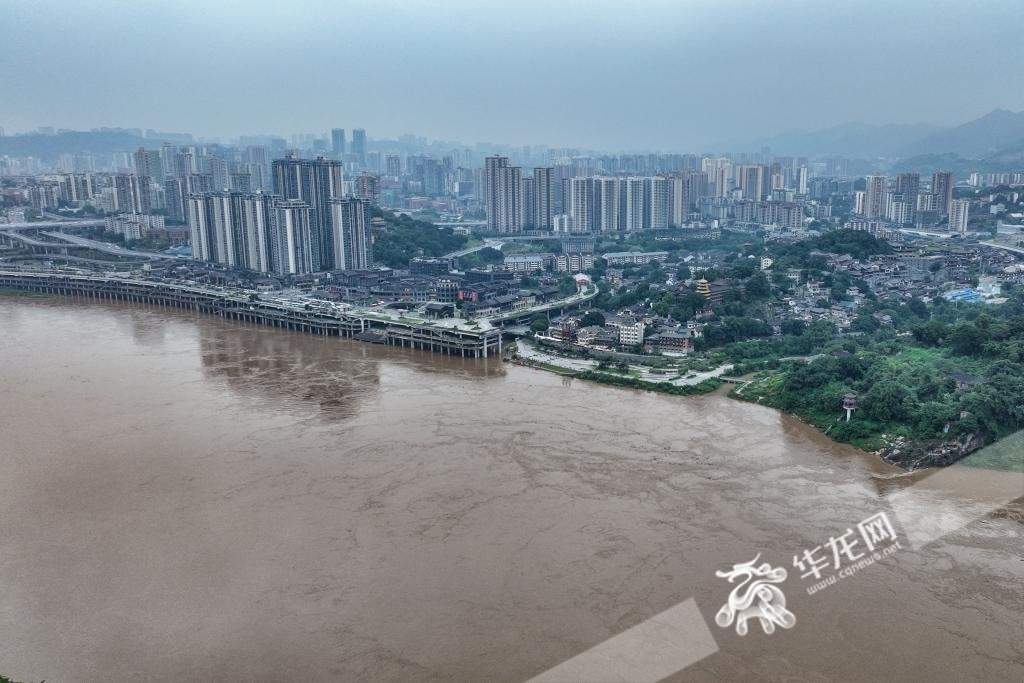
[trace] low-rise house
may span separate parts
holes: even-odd
[[[618,316],[613,316],[606,319],[605,325],[616,333],[618,338],[618,343],[624,346],[635,346],[640,345],[643,341],[645,329],[644,321],[633,318],[629,318]]]
[[[591,326],[583,327],[577,330],[576,335],[577,341],[580,345],[589,347],[610,349],[614,347],[618,344],[618,336],[616,332],[608,328],[594,325],[596,326]]]
[[[504,265],[505,269],[515,273],[534,272],[538,272],[549,268],[554,261],[554,255],[547,253],[535,253],[531,254],[511,254],[504,257]]]
[[[630,251],[632,252],[609,252],[604,254],[603,257],[609,265],[642,265],[656,261],[662,262],[668,259],[669,255],[668,251],[640,252]]]
[[[646,337],[644,341],[644,350],[649,353],[657,352],[664,353],[675,353],[684,354],[692,352],[694,348],[694,342],[692,337],[687,334],[672,330],[663,330],[655,333]]]
[[[550,336],[564,342],[569,342],[574,339],[579,328],[579,319],[571,317],[556,321],[550,326],[547,333]]]
[[[591,253],[571,253],[567,254],[560,254],[555,257],[555,269],[560,272],[578,273],[592,268],[594,263],[594,255]]]

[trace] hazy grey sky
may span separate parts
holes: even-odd
[[[226,136],[242,133],[323,131],[333,126],[366,128],[372,138],[412,132],[436,138],[578,146],[607,149],[686,149],[725,139],[746,139],[794,128],[820,128],[851,121],[958,123],[996,108],[1024,109],[1024,18],[1020,0],[979,2],[935,0],[742,2],[726,0],[482,2],[276,0],[228,1],[0,0],[0,125],[13,132],[45,125],[73,128],[128,126]]]

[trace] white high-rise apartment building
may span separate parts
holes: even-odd
[[[937,171],[933,173],[931,191],[936,197],[936,210],[941,214],[946,214],[950,211],[950,207],[953,199],[953,191],[955,182],[951,171]]]
[[[743,165],[736,167],[736,175],[737,185],[741,190],[744,199],[755,201],[762,201],[767,193],[770,183],[767,167],[760,165]]]
[[[243,227],[243,255],[247,268],[261,272],[272,272],[272,247],[271,243],[274,199],[272,195],[265,193],[248,194],[242,199]]]
[[[300,200],[287,200],[265,193],[246,194],[235,192],[217,192],[205,194],[194,194],[186,199],[186,213],[192,241],[194,259],[220,263],[228,266],[283,275],[313,272],[313,241],[316,235],[312,230],[310,206]]]
[[[886,214],[887,204],[885,195],[886,191],[887,180],[886,176],[877,174],[866,176],[866,183],[863,214],[866,218],[884,218]]]
[[[721,198],[728,196],[734,187],[732,182],[733,174],[732,164],[731,160],[725,157],[720,157],[716,158],[702,158],[701,167],[702,172],[706,173],[712,185],[713,196]]]
[[[334,216],[335,238],[334,250],[336,258],[336,268],[340,270],[357,270],[369,268],[371,260],[370,255],[369,202],[363,199],[350,198],[332,201],[331,205]]]
[[[865,200],[866,194],[863,190],[854,192],[853,213],[860,215],[864,215],[865,211]]]
[[[886,216],[889,221],[898,224],[909,224],[913,222],[915,204],[911,204],[905,195],[901,193],[891,193],[887,195],[887,205]]]
[[[521,168],[509,166],[508,158],[503,156],[486,157],[484,172],[484,201],[488,227],[491,232],[502,233],[520,232],[523,226],[523,205]]]
[[[600,232],[618,232],[619,225],[620,184],[618,178],[608,177],[598,177],[593,179],[594,215],[594,229]]]
[[[328,270],[334,267],[332,216],[329,201],[343,195],[343,174],[340,162],[319,157],[313,160],[301,159],[292,155],[286,158],[274,160],[272,165],[274,192],[286,199],[300,199],[312,209],[310,216],[313,240],[307,244],[312,254],[313,271]]]
[[[681,176],[671,178],[670,215],[670,226],[680,226],[686,223],[689,215],[706,189],[706,173],[693,171],[687,171]]]
[[[964,236],[967,232],[969,208],[969,201],[965,199],[955,199],[950,201],[949,206],[949,230]]]
[[[568,213],[572,220],[571,227],[572,232],[589,232],[594,224],[594,208],[593,204],[594,190],[594,178],[570,178],[565,181],[565,190]]]
[[[557,233],[567,233],[572,232],[573,222],[572,217],[567,214],[560,214],[553,216],[552,225],[553,231]]]
[[[312,244],[315,237],[312,227],[311,206],[299,199],[277,201],[274,205],[274,214],[272,240],[273,259],[275,272],[280,275],[297,274],[306,274],[314,272],[314,264]]]
[[[219,192],[207,196],[210,203],[210,211],[215,261],[230,267],[238,267],[245,265],[239,262],[238,235],[235,229],[241,227],[243,218],[241,194],[226,192]]]
[[[645,200],[645,179],[640,177],[629,177],[621,180],[620,189],[620,229],[629,232],[641,230],[645,227],[645,219],[647,215],[647,208]]]
[[[920,193],[918,196],[916,210],[918,212],[928,212],[937,210],[937,203],[936,196],[931,193]]]
[[[671,178],[663,177],[652,177],[645,180],[645,201],[647,205],[647,220],[645,220],[645,227],[656,229],[668,228],[672,217],[672,198],[671,194],[672,186]]]
[[[670,198],[670,224],[673,226],[679,226],[684,224],[689,212],[687,186],[687,179],[684,177],[675,177],[671,179]]]
[[[231,186],[227,161],[224,157],[217,155],[209,155],[206,159],[208,173],[212,176],[213,188],[218,191],[228,190]]]
[[[552,218],[554,214],[555,188],[554,169],[550,167],[539,167],[534,169],[533,178],[533,188],[534,196],[532,204],[533,215],[531,219],[536,230],[552,230]]]
[[[214,256],[212,234],[212,222],[210,204],[204,196],[191,196],[186,201],[186,217],[190,232],[190,237],[193,259],[201,261],[214,261]]]

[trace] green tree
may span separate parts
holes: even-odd
[[[566,297],[576,293],[578,289],[574,278],[570,276],[565,276],[559,282],[559,296]]]
[[[869,313],[861,311],[852,323],[852,329],[856,331],[868,333],[873,332],[880,328],[880,323]]]
[[[806,328],[806,324],[803,320],[797,319],[787,319],[781,322],[781,332],[785,335],[799,336],[803,334]]]
[[[922,325],[914,326],[911,331],[915,339],[921,343],[930,346],[935,346],[939,345],[948,333],[948,326],[940,320],[932,319]]]
[[[863,405],[866,413],[877,420],[885,422],[895,422],[903,420],[907,415],[907,405],[910,395],[906,388],[890,380],[877,381],[864,396]]]
[[[911,313],[920,318],[927,318],[929,315],[927,304],[919,298],[915,297],[908,302],[907,306]]]
[[[986,335],[978,326],[970,322],[958,322],[949,331],[949,343],[954,352],[960,355],[974,355],[980,353],[982,346],[986,340]]]
[[[762,273],[757,273],[748,279],[744,285],[744,289],[747,295],[754,298],[761,298],[767,296],[770,292],[770,287],[766,276]]]

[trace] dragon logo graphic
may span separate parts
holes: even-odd
[[[716,623],[724,628],[736,623],[736,632],[743,637],[748,631],[747,621],[754,618],[759,620],[762,628],[766,634],[773,634],[777,625],[787,630],[796,624],[796,616],[787,609],[785,596],[775,584],[783,582],[787,577],[787,570],[781,567],[773,568],[767,563],[757,564],[760,553],[752,561],[733,565],[732,569],[727,571],[716,571],[716,576],[727,579],[731,583],[739,582],[730,593],[727,603],[720,609],[715,618]]]

